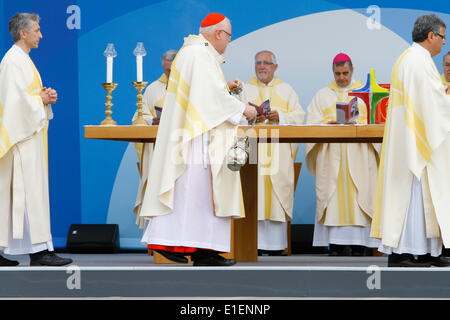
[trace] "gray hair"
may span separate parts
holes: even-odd
[[[17,13],[15,16],[10,19],[9,24],[9,31],[14,41],[17,42],[21,40],[20,31],[23,30],[29,32],[32,25],[31,21],[34,21],[38,23],[40,22],[40,16],[37,14],[31,13],[33,14],[27,13]]]
[[[226,24],[229,19],[225,17],[225,19],[215,25],[210,26],[206,27],[201,27],[199,30],[199,34],[212,34],[216,31],[220,30],[224,28]]]
[[[169,50],[162,55],[162,60],[171,61],[173,61],[175,58],[178,52],[177,50]]]
[[[434,13],[429,15],[423,15],[418,18],[415,23],[412,34],[413,41],[419,43],[424,41],[428,38],[428,34],[431,32],[435,33],[435,34],[440,32],[440,27],[446,28],[446,24],[438,17]]]
[[[264,50],[259,52],[255,55],[255,61],[256,61],[258,56],[263,53],[269,53],[271,56],[272,62],[273,64],[277,64],[277,59],[274,53],[268,50]]]

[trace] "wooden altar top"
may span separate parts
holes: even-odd
[[[262,140],[267,138],[268,143],[272,139],[276,139],[272,142],[286,143],[291,142],[304,143],[308,142],[323,143],[380,143],[383,141],[384,125],[304,125],[294,126],[290,125],[278,126],[270,125],[272,126],[255,126],[254,131],[249,133],[249,136]],[[146,143],[155,141],[159,126],[85,126],[85,139],[93,139],[119,141],[128,142],[142,142]],[[242,126],[240,132],[244,132],[250,127],[246,126]]]

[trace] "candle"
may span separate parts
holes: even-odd
[[[106,82],[109,83],[113,83],[113,60],[117,55],[117,53],[114,47],[114,44],[110,43],[109,45],[108,43],[106,50],[105,49],[104,55],[107,59],[107,77]]]
[[[137,73],[137,82],[143,82],[143,56],[146,56],[147,53],[142,42],[138,42],[136,47],[133,52],[133,53],[136,57]]]
[[[137,55],[139,56],[136,56],[137,70],[137,82],[143,82],[143,57],[141,55]]]
[[[107,59],[107,78],[106,82],[108,83],[112,83],[113,81],[113,58],[112,56],[108,56]]]

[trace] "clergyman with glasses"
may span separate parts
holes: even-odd
[[[258,149],[258,249],[260,254],[283,255],[287,246],[287,223],[293,219],[294,183],[294,164],[298,149],[298,144],[290,143],[276,144],[259,143]],[[242,98],[245,103],[249,102],[257,106],[264,104],[271,107],[260,113],[257,118],[257,124],[281,125],[288,124],[303,124],[305,113],[300,104],[298,95],[290,85],[274,75],[278,68],[277,59],[273,52],[265,50],[257,53],[255,57],[255,74],[244,87]]]
[[[413,44],[401,54],[394,66],[391,79],[391,93],[381,157],[371,236],[382,239],[378,250],[389,255],[387,264],[391,267],[412,267],[449,266],[450,264],[442,255],[442,243],[446,248],[450,247],[450,217],[448,213],[450,202],[448,195],[450,188],[450,171],[448,167],[450,160],[450,97],[446,93],[446,88],[432,58],[440,53],[445,41],[446,24],[438,17],[433,14],[420,16],[415,22],[412,34]]]

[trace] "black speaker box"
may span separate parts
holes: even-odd
[[[116,253],[120,251],[119,225],[115,224],[72,224],[68,232],[66,248],[70,253]]]

